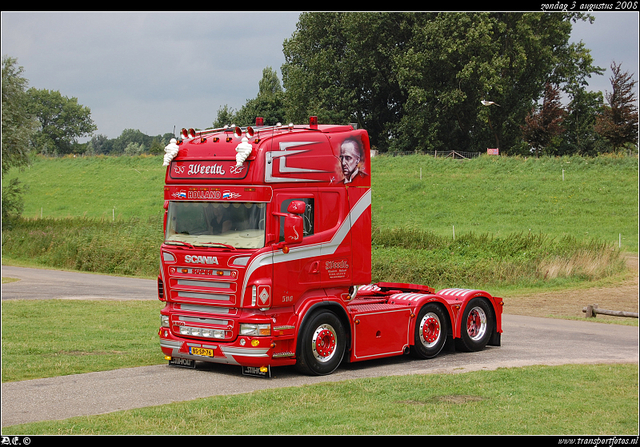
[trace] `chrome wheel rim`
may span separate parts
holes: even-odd
[[[336,330],[329,324],[322,324],[315,330],[311,340],[313,354],[316,360],[320,362],[328,362],[336,354],[337,340]]]
[[[425,314],[420,323],[420,329],[419,333],[421,342],[425,347],[430,348],[436,345],[441,335],[441,323],[439,318],[434,312]]]
[[[487,317],[485,312],[482,308],[478,307],[473,307],[470,311],[467,318],[466,327],[467,333],[470,339],[474,341],[481,340],[484,336],[487,330],[488,325],[487,322]]]

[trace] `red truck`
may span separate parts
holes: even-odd
[[[500,346],[503,300],[480,290],[451,288],[437,291],[425,285],[371,282],[371,180],[369,134],[350,125],[318,125],[316,117],[311,117],[308,125],[264,126],[258,118],[255,127],[228,127],[197,132],[183,129],[180,141],[172,140],[165,150],[166,180],[164,188],[164,242],[161,247],[157,295],[167,305],[161,310],[160,347],[171,365],[194,367],[196,361],[241,365],[243,374],[271,376],[271,367],[294,365],[303,373],[315,375],[331,374],[344,361],[354,362],[411,353],[420,358],[432,358],[439,354],[449,339],[456,348],[474,352],[488,345]]]

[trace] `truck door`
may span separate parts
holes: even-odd
[[[318,235],[324,234],[321,250],[321,277],[322,283],[325,288],[337,287],[342,288],[351,286],[353,263],[351,223],[348,214],[348,204],[347,193],[344,187],[322,190],[320,194],[321,202],[318,208]]]
[[[276,193],[274,210],[286,214],[288,205],[295,200],[304,202],[307,206],[302,214],[303,222],[303,239],[302,243],[287,246],[288,250],[276,250],[273,255],[274,276],[273,281],[273,306],[280,306],[292,305],[298,297],[310,290],[321,287],[320,263],[320,249],[312,240],[315,230],[316,196],[312,193]],[[284,241],[284,217],[273,216],[272,219],[277,219],[278,242]]]

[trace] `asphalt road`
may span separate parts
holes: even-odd
[[[2,426],[39,421],[64,419],[75,416],[92,415],[212,396],[242,393],[266,389],[380,376],[440,373],[459,373],[508,367],[586,363],[638,363],[638,329],[634,327],[588,322],[505,315],[501,347],[490,347],[478,353],[444,353],[432,360],[416,360],[406,356],[351,364],[344,364],[331,376],[313,377],[299,375],[291,368],[275,368],[271,380],[241,376],[238,366],[199,364],[196,370],[181,369],[162,365],[6,383],[2,383]],[[22,279],[2,286],[2,299],[41,299],[54,298],[77,299],[156,299],[155,281],[2,266],[2,276]]]
[[[6,266],[2,265],[2,277],[16,278],[21,281],[2,284],[2,300],[11,299],[150,299],[157,299],[156,281],[150,280],[84,273]]]

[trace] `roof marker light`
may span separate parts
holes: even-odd
[[[318,127],[318,117],[316,116],[310,116],[309,122],[310,128],[315,129],[319,128]]]

